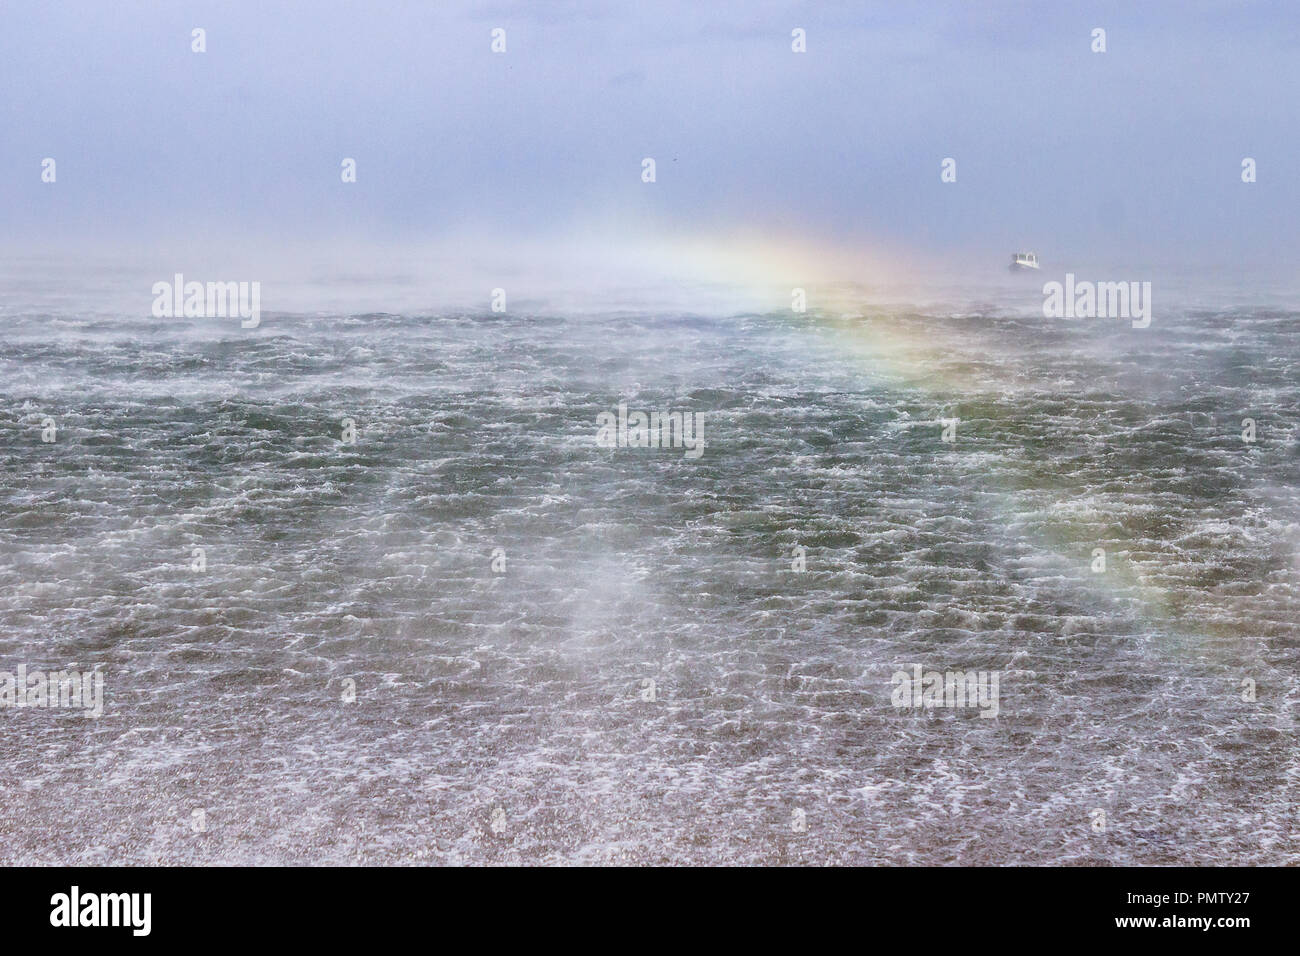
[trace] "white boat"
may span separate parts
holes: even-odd
[[[1040,269],[1037,253],[1032,252],[1021,252],[1013,255],[1010,267],[1011,271],[1036,270]]]

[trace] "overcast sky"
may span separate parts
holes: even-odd
[[[811,3],[422,3],[248,0],[216,3],[96,2],[0,5],[0,211],[11,243],[91,235],[108,244],[157,235],[397,237],[611,235],[649,230],[701,234],[785,232],[1000,259],[1021,246],[1080,256],[1111,252],[1145,260],[1286,260],[1298,251],[1295,215],[1300,208],[1300,5],[1288,3]],[[358,183],[339,182],[343,157],[358,161]],[[42,158],[57,159],[57,184],[40,182]],[[1258,183],[1241,183],[1241,160],[1257,159]],[[641,159],[656,158],[658,182],[641,183]],[[944,157],[957,160],[957,183],[939,182]],[[794,27],[807,30],[807,54],[790,52]],[[491,28],[506,29],[507,53],[491,52]],[[207,53],[190,52],[193,27],[206,29]],[[1093,28],[1106,29],[1107,53],[1091,52]]]

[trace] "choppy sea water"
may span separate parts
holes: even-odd
[[[1300,554],[1300,362],[1294,310],[1212,304],[1169,309],[1141,332],[1109,320],[1051,321],[988,296],[958,303],[699,316],[679,311],[266,313],[255,331],[221,319],[165,319],[78,308],[72,300],[5,307],[0,352],[0,668],[99,668],[105,676],[104,716],[34,708],[0,710],[0,858],[6,863],[330,863],[1279,864],[1300,862],[1296,728]],[[916,663],[935,669],[999,672],[1000,710],[895,708],[890,677]],[[705,453],[598,446],[596,417],[623,402],[632,410],[704,412]]]

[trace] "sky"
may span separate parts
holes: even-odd
[[[1300,206],[1300,3],[1038,3],[495,2],[76,2],[0,5],[0,244],[29,248],[76,243],[108,248],[176,238],[282,243],[565,242],[628,250],[652,236],[669,243],[784,242],[868,250],[898,259],[1004,263],[1016,249],[1036,249],[1048,262],[1122,262],[1143,265],[1265,263],[1289,271],[1300,245],[1293,217]],[[340,162],[356,159],[357,183],[341,183]],[[1240,181],[1244,157],[1256,160],[1257,183]],[[956,159],[957,182],[941,183],[941,162]],[[41,182],[43,158],[56,159],[57,182]],[[206,30],[206,53],[190,51],[194,27]],[[656,160],[656,183],[640,181],[644,157]],[[790,50],[794,28],[806,30],[807,53]],[[491,30],[505,29],[506,53],[493,53]],[[1106,53],[1093,53],[1092,30],[1106,29]]]

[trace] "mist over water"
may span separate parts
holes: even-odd
[[[671,308],[633,289],[569,309],[539,294],[512,299],[506,313],[447,306],[390,272],[318,279],[302,298],[265,296],[261,327],[243,331],[235,319],[152,319],[143,287],[119,268],[59,282],[12,263],[5,270],[0,351],[0,663],[103,670],[106,714],[7,708],[0,748],[11,785],[0,789],[0,828],[7,863],[286,862],[349,863],[1300,863],[1295,735],[1300,529],[1297,313],[1270,291],[1157,285],[1154,323],[1043,319],[1040,278],[911,288],[828,286],[801,315],[785,305],[727,309],[752,291],[676,285]],[[912,667],[1001,672],[999,715],[893,707],[891,676]],[[703,412],[705,451],[597,447],[596,417],[623,402],[635,410]],[[40,440],[46,415],[58,422],[57,442]],[[326,307],[342,291],[368,306]],[[1242,441],[1243,418],[1256,420],[1257,441]]]

